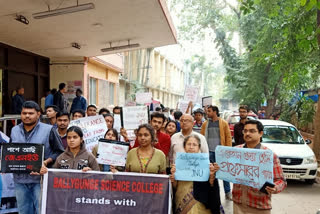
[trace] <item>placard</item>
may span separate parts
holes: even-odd
[[[212,105],[212,96],[205,96],[207,97],[202,97],[202,106],[204,107],[210,105]]]
[[[260,189],[266,181],[273,183],[273,154],[271,150],[259,149],[253,149],[232,147],[222,146],[217,146],[215,151],[216,161],[220,167],[220,170],[216,172],[216,177],[223,180],[238,184],[241,184],[249,186]]]
[[[207,153],[183,153],[177,152],[176,160],[175,161],[176,169],[175,176],[175,180],[188,181],[208,181],[209,179],[210,172],[209,167],[210,162],[209,159],[209,154]]]
[[[189,101],[181,100],[179,102],[178,108],[183,114],[186,113],[189,103]]]
[[[123,142],[115,141],[111,141],[103,139],[100,139],[98,145],[97,160],[99,164],[103,164],[117,166],[125,166],[126,162],[127,155],[129,148],[129,144],[127,144]]]
[[[0,134],[2,138],[5,142],[5,143],[9,143],[10,141],[10,139],[7,135],[0,131]]]
[[[15,186],[14,185],[13,174],[11,173],[2,173],[0,176],[0,196],[1,200],[0,209],[0,213],[19,213],[16,200]]]
[[[199,92],[199,87],[197,86],[186,85],[184,95],[184,100],[190,102],[191,100],[194,104],[197,101]]]
[[[40,172],[43,160],[44,150],[44,145],[40,144],[24,143],[6,143],[1,145],[1,173],[21,173]]]
[[[118,132],[119,133],[120,133],[121,125],[121,115],[119,114],[114,114],[114,121],[113,128],[117,130]]]
[[[150,92],[143,93],[139,92],[137,93],[136,94],[136,103],[140,104],[144,104],[151,103],[152,101],[152,93]]]
[[[83,172],[80,170],[71,170],[49,169],[47,174],[44,175],[42,198],[41,213],[52,214],[60,213],[69,214],[105,213],[112,214],[148,213],[167,214],[171,214],[171,204],[169,176],[165,175],[138,173],[129,173],[93,172],[95,171]]]
[[[104,137],[105,134],[108,129],[104,117],[101,115],[96,115],[98,116],[94,116],[86,117],[75,120],[70,121],[70,123],[69,127],[73,126],[77,126],[81,128],[83,132],[84,136],[83,137],[86,147],[89,152],[91,152],[93,148],[98,142],[99,139]]]
[[[133,130],[137,128],[138,128],[139,125],[143,124],[148,123],[148,107],[146,106],[132,106],[130,107],[123,107],[121,113],[123,118],[122,122],[123,124],[122,125],[125,129],[129,130]]]

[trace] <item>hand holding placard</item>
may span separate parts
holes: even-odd
[[[190,181],[208,181],[210,172],[209,171],[209,154],[207,153],[179,153],[178,151],[177,156],[175,162],[176,169],[175,176],[175,180]]]

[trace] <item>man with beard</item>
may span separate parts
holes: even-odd
[[[160,131],[160,130],[162,126],[165,121],[165,117],[163,113],[157,112],[155,112],[151,114],[151,120],[150,124],[154,129],[156,132],[156,136],[158,141],[154,144],[154,147],[160,150],[167,156],[168,156],[170,150],[171,144],[171,140],[169,135]],[[137,138],[133,147],[134,148],[139,146],[139,143]]]
[[[284,178],[283,172],[280,163],[279,159],[275,153],[273,153],[273,181],[274,187],[267,186],[265,189],[267,194],[261,192],[257,189],[247,186],[240,184],[233,184],[232,196],[233,200],[233,208],[234,214],[254,213],[269,214],[271,213],[271,195],[274,194],[279,193],[284,190],[287,184]],[[263,126],[261,122],[256,120],[250,120],[245,122],[243,131],[245,143],[236,147],[240,148],[261,149],[268,150],[268,148],[260,144],[263,133]]]
[[[22,123],[13,127],[11,134],[11,143],[35,143],[44,145],[44,157],[43,166],[51,166],[59,154],[60,155],[64,150],[61,141],[55,129],[51,125],[45,124],[40,122],[40,108],[38,104],[33,101],[27,101],[23,103],[22,108],[21,117]],[[40,173],[36,172],[31,172],[30,174],[22,173],[13,173],[14,179],[16,196],[19,212],[21,214],[26,214],[33,213],[40,214],[40,206],[41,186],[40,184],[41,176],[45,171],[45,167],[41,167]]]
[[[247,118],[249,110],[247,106],[243,105],[244,106],[240,106],[239,109],[240,120],[236,125],[235,123],[234,130],[234,134],[235,146],[240,145],[244,143],[243,135],[242,131],[243,132],[245,122],[249,119]]]
[[[67,137],[66,132],[67,134],[67,129],[70,123],[70,116],[68,112],[58,112],[57,116],[56,114],[57,120],[57,131],[60,137],[62,144],[65,150],[67,147]]]

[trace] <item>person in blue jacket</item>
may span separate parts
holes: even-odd
[[[11,143],[35,143],[44,145],[44,157],[43,166],[40,171],[40,173],[36,172],[31,172],[30,174],[22,173],[14,173],[13,175],[15,187],[15,190],[19,214],[40,214],[41,183],[40,185],[41,175],[45,173],[44,169],[46,169],[44,166],[50,167],[56,159],[64,150],[62,146],[61,140],[56,130],[50,125],[40,122],[40,108],[38,104],[33,101],[27,101],[23,103],[22,108],[21,117],[22,123],[13,127],[11,134]]]
[[[74,110],[76,110],[80,109],[86,111],[87,106],[87,102],[85,98],[82,95],[82,91],[81,89],[77,89],[76,92],[76,96],[73,100],[72,105],[70,110],[71,114]]]

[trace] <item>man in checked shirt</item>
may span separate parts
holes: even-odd
[[[247,186],[239,184],[233,184],[232,196],[233,200],[233,206],[234,214],[254,214],[258,213],[265,214],[271,214],[271,194],[279,193],[284,190],[287,184],[284,178],[283,172],[280,163],[279,159],[276,154],[273,154],[273,173],[274,179],[273,183],[276,185],[273,187],[266,187],[267,194],[260,192],[259,189],[254,188]],[[237,146],[242,148],[263,149],[269,149],[266,147],[261,145],[261,140],[263,133],[263,124],[259,121],[253,120],[245,121],[245,125],[243,131],[245,143],[241,145]]]

